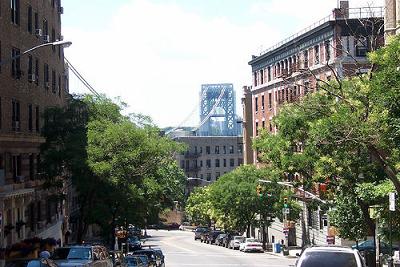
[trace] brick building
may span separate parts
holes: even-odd
[[[66,67],[64,63],[63,48],[51,45],[36,49],[28,53],[23,53],[31,48],[47,43],[62,40],[61,29],[61,15],[63,11],[60,0],[13,0],[0,2],[0,131],[0,244],[3,248],[25,238],[35,236],[61,238],[62,212],[62,203],[51,198],[51,192],[40,189],[41,182],[38,178],[40,157],[40,145],[45,141],[41,134],[41,128],[44,122],[42,116],[44,110],[50,106],[60,106],[64,104],[68,95],[68,79]]]
[[[245,164],[257,164],[257,153],[251,149],[251,140],[257,137],[261,128],[275,134],[277,130],[271,121],[279,112],[281,105],[295,101],[305,95],[318,90],[318,82],[357,75],[368,71],[367,52],[382,45],[384,40],[383,23],[384,8],[349,8],[349,1],[340,1],[340,7],[333,10],[332,14],[300,32],[286,39],[257,56],[253,56],[249,64],[252,68],[253,82],[252,87],[245,87],[242,101],[244,112],[244,137]],[[302,213],[302,225],[289,233],[289,244],[301,245],[306,239],[315,244],[325,244],[329,226],[326,214],[306,209]],[[275,221],[270,230],[270,239],[279,241],[284,238],[281,223]]]

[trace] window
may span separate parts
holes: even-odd
[[[11,74],[15,79],[19,79],[21,77],[22,71],[21,73],[20,60],[20,50],[16,48],[12,48],[12,63]]]
[[[262,127],[264,130],[265,126],[265,121],[262,121]]]
[[[30,5],[28,8],[28,23],[27,28],[28,32],[32,34],[33,30],[32,25],[32,8]]]
[[[11,22],[14,24],[19,25],[20,17],[20,9],[19,0],[11,0]]]
[[[365,57],[367,55],[368,49],[368,38],[363,37],[355,39],[356,56],[359,57]]]
[[[211,168],[211,161],[212,160],[208,159],[206,161],[206,166],[207,168]]]
[[[258,112],[258,97],[255,97],[255,112]]]
[[[35,12],[34,17],[35,32],[36,34],[36,32],[39,28],[39,19],[38,14],[39,13]]]
[[[200,145],[200,152],[198,153],[202,154],[202,147]]]
[[[180,165],[180,166],[183,170],[185,167],[185,161],[183,160],[181,160]]]
[[[260,76],[261,82],[259,83],[263,84],[264,82],[264,71],[262,68],[260,71]]]
[[[326,41],[325,42],[325,53],[326,61],[329,61],[330,60],[331,52],[331,45],[329,40],[328,40]]]
[[[257,71],[255,71],[254,74],[254,85],[256,88],[257,84]]]
[[[40,130],[40,113],[39,106],[36,106],[35,109],[35,124],[36,132],[39,132]]]
[[[255,126],[256,130],[255,128],[256,132],[256,136],[258,136],[259,133],[258,130],[259,125],[257,121]]]
[[[2,105],[1,96],[0,99],[0,130],[2,127]],[[1,165],[1,160],[0,163]]]
[[[44,19],[43,22],[43,34],[44,36],[48,36],[48,23],[46,19]]]
[[[269,109],[272,109],[272,94],[270,91],[268,99],[268,105]]]
[[[55,93],[56,93],[56,74],[55,70],[52,70],[52,92]]]
[[[265,98],[263,94],[261,97],[261,109],[264,110],[265,106]]]
[[[29,104],[28,107],[28,127],[29,131],[31,131],[32,133],[33,127],[33,111],[32,104]]]
[[[271,67],[270,66],[267,68],[268,82],[271,81]]]
[[[215,167],[220,167],[220,160],[219,159],[215,159]]]
[[[30,82],[34,81],[33,76],[32,78],[33,74],[32,76],[33,72],[33,60],[32,55],[29,55],[28,58],[28,81]]]
[[[12,130],[15,131],[20,131],[21,127],[20,122],[20,103],[14,99],[12,101]]]
[[[307,95],[309,93],[310,89],[310,83],[307,81],[305,81],[304,84],[304,95]]]
[[[234,147],[232,144],[229,148],[229,152],[230,154],[234,154]]]
[[[285,88],[285,94],[286,102],[289,102],[289,93],[288,88]]]
[[[223,146],[223,153],[226,154],[226,146]]]
[[[48,89],[49,87],[49,66],[48,64],[44,64],[44,72],[43,70],[44,78],[44,85],[45,89]]]
[[[58,78],[58,96],[61,97],[61,75],[59,75]]]
[[[223,159],[223,167],[227,167],[227,163],[226,159]]]
[[[210,146],[206,146],[206,154],[210,154]]]
[[[21,155],[13,155],[12,158],[11,164],[12,164],[11,168],[13,176],[14,182],[15,182],[19,181],[17,180],[18,178],[17,177],[21,176]]]
[[[200,167],[203,167],[203,162],[204,161],[200,160]]]
[[[244,165],[243,164],[243,158],[239,158],[238,161],[238,166]]]
[[[232,157],[230,160],[230,167],[234,167],[234,160]]]
[[[56,37],[55,30],[56,29],[52,28],[51,37],[51,42],[55,42],[56,41]],[[56,46],[52,45],[52,49],[54,53],[56,50]]]
[[[37,57],[35,60],[35,81],[36,85],[39,85],[39,60]]]
[[[34,156],[35,155],[31,154],[29,156],[29,172],[30,180],[34,180]]]
[[[207,173],[207,181],[211,181],[211,173]]]
[[[303,67],[306,68],[310,67],[308,65],[308,50],[305,50],[303,53],[304,63]]]
[[[272,121],[270,118],[269,123],[269,129],[271,133],[273,130]]]
[[[215,146],[215,154],[219,154],[219,146]]]
[[[216,178],[217,181],[220,176],[220,172],[216,172],[215,178]]]
[[[200,178],[203,179],[203,174],[200,174]]]
[[[319,45],[316,45],[314,48],[314,54],[315,64],[319,64],[320,62],[319,47]]]

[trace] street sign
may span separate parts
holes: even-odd
[[[283,214],[289,214],[290,213],[290,209],[288,208],[283,208]]]
[[[395,205],[396,193],[394,192],[390,192],[389,195],[389,210],[391,211],[395,211]]]
[[[335,244],[335,236],[327,236],[326,238],[327,244],[331,245]]]

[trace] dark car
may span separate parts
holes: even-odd
[[[146,266],[141,257],[136,255],[130,255],[125,257],[125,260],[128,267],[147,267],[148,265]]]
[[[157,253],[154,249],[140,249],[142,250],[137,250],[132,252],[131,255],[146,255],[148,258],[150,267],[157,267],[161,266],[161,260]]]
[[[127,243],[129,247],[129,251],[137,250],[142,248],[142,245],[140,240],[139,237],[135,236],[130,236],[132,237],[128,237],[127,242]]]
[[[216,239],[218,236],[219,235],[223,233],[223,231],[215,230],[211,231],[210,231],[206,238],[206,243],[210,244],[214,244]]]
[[[51,257],[52,261],[53,259],[57,265],[61,267],[113,267],[113,263],[109,255],[108,250],[104,246],[94,245],[81,245],[77,246],[63,247],[56,249]]]
[[[208,229],[204,227],[197,227],[194,231],[194,240],[201,239],[201,234],[208,231]]]
[[[225,233],[222,233],[218,235],[215,240],[215,245],[222,246],[223,244],[223,239],[229,235]]]
[[[159,263],[158,267],[165,267],[165,257],[161,249],[155,248],[154,247],[154,251],[156,252],[156,258]]]
[[[351,247],[354,249],[356,249],[361,252],[367,251],[370,252],[374,252],[375,250],[375,244],[374,240],[368,240],[360,242],[359,241],[358,245],[356,244]],[[384,242],[380,241],[380,252],[384,254],[389,254],[390,252],[390,245]],[[395,250],[399,250],[399,247],[397,246],[392,246],[392,250],[395,251]]]
[[[210,231],[211,230],[207,229],[206,230],[200,233],[200,241],[206,243],[208,238],[209,233],[210,235]]]
[[[118,266],[125,267],[126,267],[126,264],[123,253],[122,251],[110,251],[109,253],[114,267]]]

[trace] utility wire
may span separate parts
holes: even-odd
[[[65,60],[72,72],[82,83],[88,90],[96,96],[99,97],[101,97],[101,95],[90,85],[78,71],[70,62],[67,58],[64,57]]]

